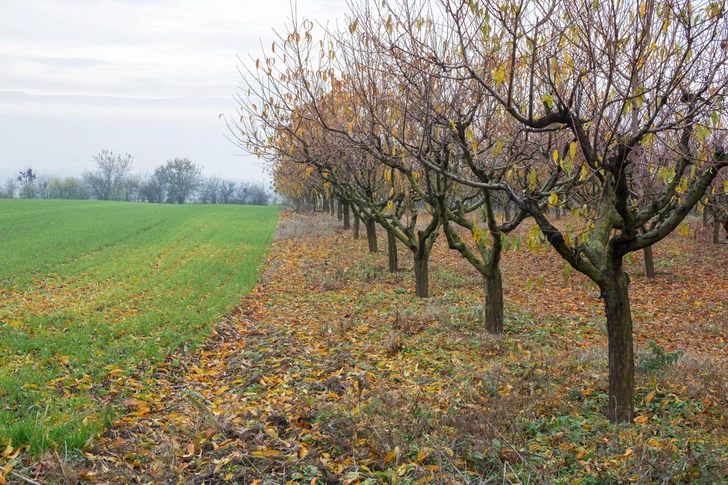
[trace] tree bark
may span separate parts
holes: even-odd
[[[354,219],[353,228],[353,238],[356,240],[360,239],[359,238],[360,224],[360,219],[358,213],[359,212],[353,211],[352,210]]]
[[[344,200],[343,205],[343,216],[344,230],[349,230],[350,228],[350,213],[349,202]]]
[[[429,253],[424,254],[416,254],[414,258],[414,267],[416,287],[416,296],[419,298],[429,298],[429,280],[428,269]]]
[[[323,208],[322,210],[324,214],[328,214],[329,210],[329,200],[328,198],[324,198],[323,201]]]
[[[499,335],[503,333],[504,327],[503,321],[504,317],[504,305],[502,285],[502,278],[499,266],[497,264],[491,275],[484,277],[485,294],[484,313],[484,324],[486,331],[495,335]]]
[[[337,219],[338,221],[342,221],[343,219],[343,203],[340,201],[339,200],[336,206],[337,210]]]
[[[655,272],[654,261],[653,255],[652,246],[648,246],[644,248],[644,255],[646,274],[647,279],[654,279],[656,274]]]
[[[329,209],[330,209],[329,213],[331,216],[335,216],[336,206],[334,199],[331,199],[329,205]]]
[[[630,422],[634,419],[634,358],[632,324],[630,305],[628,289],[629,285],[629,276],[620,268],[619,270],[606,275],[601,287],[607,321],[608,341],[609,379],[609,400],[607,414],[610,420],[615,423]]]
[[[389,272],[398,272],[398,262],[397,243],[397,239],[395,234],[393,230],[387,229],[388,252]]]
[[[376,225],[375,221],[372,219],[367,219],[364,221],[367,234],[367,238],[369,250],[372,253],[376,253],[378,250],[377,242]]]

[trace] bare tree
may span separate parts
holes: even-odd
[[[233,202],[233,197],[235,193],[237,186],[236,181],[226,180],[221,180],[219,191],[220,195],[220,202],[225,204]]]
[[[89,187],[92,194],[96,199],[100,200],[123,199],[124,195],[123,188],[126,178],[130,171],[133,164],[133,157],[128,154],[115,154],[111,151],[103,150],[92,158],[97,167],[95,171],[88,171],[84,173],[83,178]]]
[[[199,197],[202,202],[216,204],[221,202],[221,190],[222,180],[218,177],[209,177],[204,180],[199,192]]]

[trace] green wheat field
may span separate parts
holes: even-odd
[[[33,453],[60,446],[69,449],[80,449],[118,415],[123,392],[119,393],[120,383],[133,379],[142,381],[172,350],[197,347],[221,318],[232,310],[255,284],[271,244],[278,218],[278,208],[222,205],[163,205],[98,201],[0,200],[0,443],[11,442],[15,446],[27,445]]]

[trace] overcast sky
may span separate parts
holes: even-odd
[[[238,179],[263,180],[264,172],[256,157],[242,156],[243,152],[224,137],[227,130],[220,114],[234,115],[236,104],[232,97],[240,83],[238,56],[247,63],[250,55],[260,57],[261,44],[269,46],[291,16],[290,0],[0,0],[0,180],[27,166],[38,172],[79,174],[84,169],[93,168],[92,156],[104,149],[133,155],[137,172],[148,173],[168,159],[184,156],[204,166],[205,174]],[[331,23],[344,18],[345,2],[332,0],[298,0],[298,16]]]

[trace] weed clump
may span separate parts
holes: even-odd
[[[654,341],[650,339],[647,343],[651,351],[651,355],[642,355],[637,365],[637,369],[643,372],[653,372],[660,371],[671,365],[676,364],[678,360],[683,354],[682,350],[677,350],[673,352],[667,352]]]

